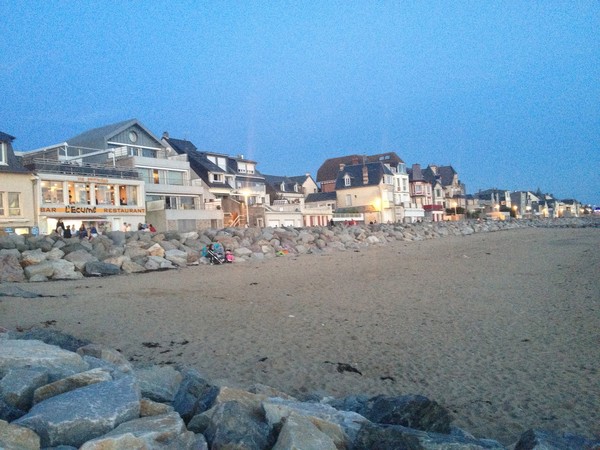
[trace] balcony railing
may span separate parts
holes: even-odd
[[[26,168],[35,172],[82,176],[140,180],[139,175],[135,169],[127,168],[120,168],[97,164],[83,163],[67,163],[58,161],[35,159],[24,163]]]

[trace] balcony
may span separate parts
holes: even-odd
[[[26,168],[37,173],[49,173],[66,175],[81,176],[110,178],[139,180],[139,174],[135,169],[114,167],[99,164],[81,163],[72,163],[39,159],[35,159],[30,161],[26,162]]]

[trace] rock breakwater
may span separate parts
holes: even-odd
[[[304,254],[354,250],[372,246],[382,246],[394,241],[418,241],[447,236],[466,236],[476,233],[489,232],[528,227],[600,227],[600,219],[594,217],[576,218],[503,221],[472,221],[402,224],[386,224],[300,228],[227,228],[219,230],[213,229],[183,233],[177,232],[152,233],[142,232],[110,232],[90,240],[74,238],[65,239],[57,235],[36,236],[0,235],[0,283],[16,282],[78,279],[87,276],[102,276],[162,270],[210,263],[202,254],[202,250],[206,245],[217,242],[234,253],[236,262],[257,261],[288,254]]]
[[[149,449],[332,449],[506,449],[495,440],[477,438],[452,425],[452,417],[444,407],[425,397],[417,395],[306,399],[302,401],[264,385],[253,385],[244,390],[215,385],[195,370],[183,367],[144,365],[135,366],[114,349],[80,341],[51,329],[17,334],[0,328],[0,447],[9,449],[76,448],[87,450],[144,448]],[[600,442],[573,435],[529,429],[512,448],[520,450],[550,448],[579,449],[600,448]]]

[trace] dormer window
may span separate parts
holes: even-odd
[[[297,183],[294,185],[294,190],[295,192],[299,192],[299,187]]]
[[[285,183],[283,182],[282,181],[280,185],[280,189],[283,193],[285,190]]]
[[[8,164],[7,151],[7,144],[4,142],[0,142],[0,165],[6,165]]]
[[[347,173],[344,177],[344,186],[348,187],[351,186],[351,179],[349,175]]]

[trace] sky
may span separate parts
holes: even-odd
[[[160,138],[165,130],[171,137],[190,140],[200,149],[255,159],[259,171],[271,175],[315,175],[325,159],[352,154],[397,153],[408,165],[453,165],[470,194],[486,188],[541,191],[591,204],[600,204],[600,1],[496,1],[326,1],[114,1],[0,0],[2,27],[0,34],[0,130],[16,137],[13,147],[20,152],[62,142],[86,130],[135,118]]]

